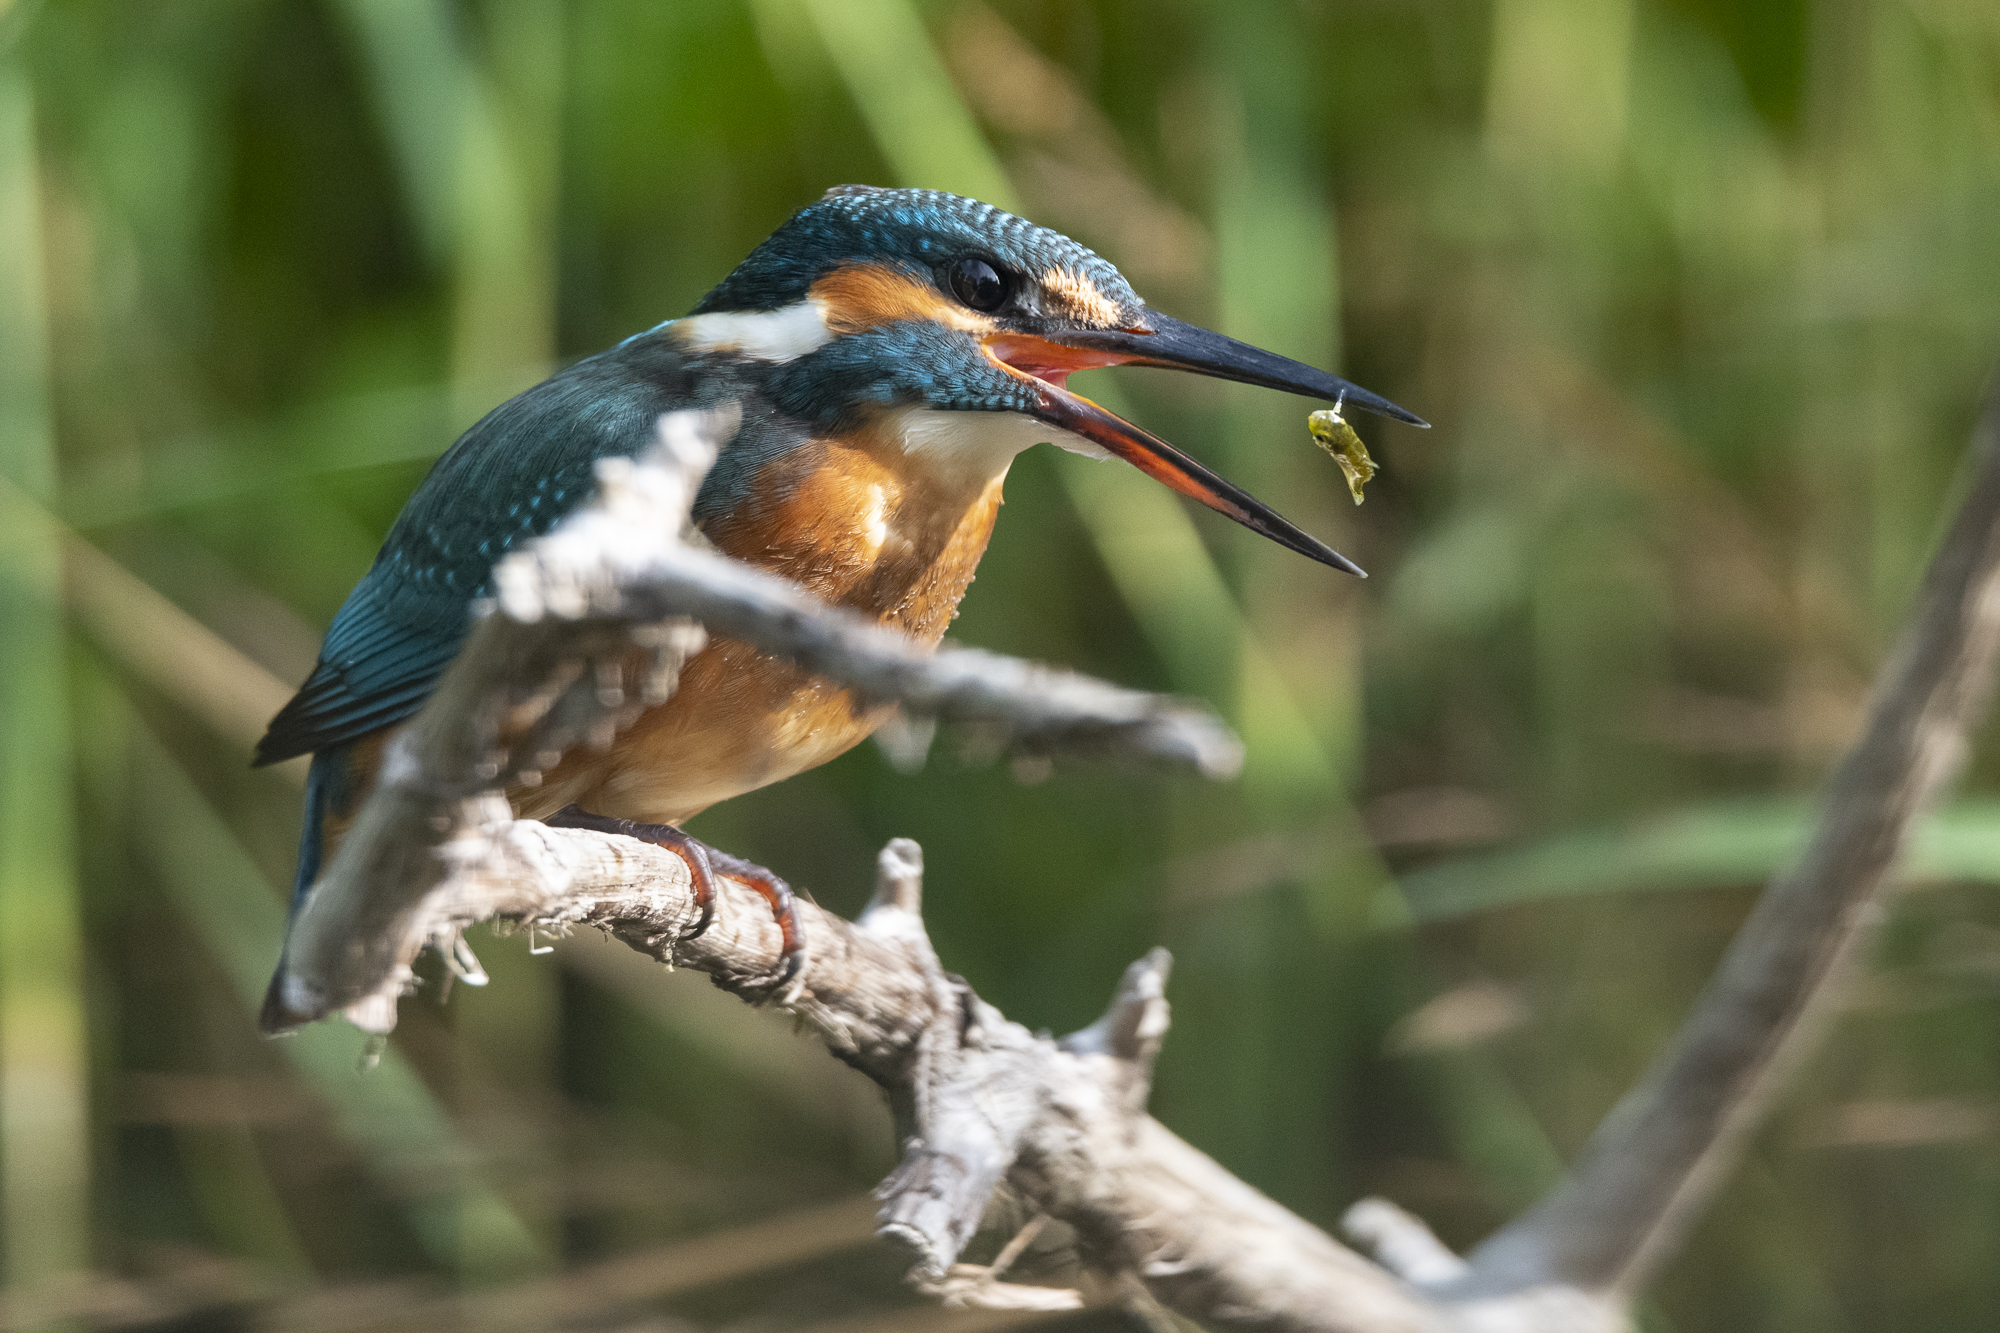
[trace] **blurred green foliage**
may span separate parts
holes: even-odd
[[[9,1326],[207,1319],[344,1329],[480,1291],[560,1322],[796,1326],[902,1306],[891,1257],[804,1208],[872,1184],[893,1147],[871,1092],[806,1044],[584,939],[533,957],[519,937],[480,940],[492,987],[416,998],[372,1074],[351,1032],[261,1042],[249,1016],[276,939],[297,820],[296,773],[247,771],[248,746],[431,458],[485,408],[561,363],[685,310],[790,211],[842,181],[951,187],[1011,206],[1100,248],[1162,309],[1341,371],[1430,418],[1428,435],[1362,420],[1382,472],[1357,512],[1292,398],[1138,371],[1083,384],[1335,541],[1377,576],[1346,581],[1182,504],[1128,469],[1028,453],[957,637],[1215,701],[1249,740],[1250,770],[1233,786],[1064,766],[1045,781],[962,760],[947,734],[916,776],[869,750],[702,816],[696,830],[851,912],[889,835],[925,844],[931,929],[945,960],[1017,1020],[1062,1030],[1090,1021],[1128,960],[1162,942],[1179,958],[1155,1111],[1246,1179],[1324,1224],[1361,1192],[1385,1192],[1468,1244],[1536,1195],[1672,1028],[1762,879],[1796,842],[1814,785],[1850,734],[1940,520],[2000,333],[2000,7],[1987,0],[1251,0],[1229,5],[1137,0],[182,0],[18,0],[0,10],[0,1236]],[[2000,823],[1994,754],[1977,757],[1965,797],[1929,834],[1870,975],[1658,1297],[1651,1323],[1684,1330],[1977,1329],[2000,1325]],[[630,1287],[590,1265],[767,1219],[707,1250],[669,1249]]]

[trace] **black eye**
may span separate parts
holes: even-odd
[[[949,285],[954,296],[968,307],[985,312],[997,310],[1009,296],[1009,283],[989,260],[969,255],[956,261],[949,272]]]

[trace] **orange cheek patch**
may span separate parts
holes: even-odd
[[[889,323],[914,320],[936,323],[979,335],[995,328],[993,321],[946,298],[934,288],[903,273],[876,265],[856,264],[833,270],[813,284],[810,294],[824,308],[827,327],[837,336],[851,335]]]
[[[1105,296],[1088,277],[1063,269],[1051,269],[1042,274],[1041,285],[1044,293],[1055,304],[1061,306],[1068,315],[1082,323],[1101,328],[1117,327],[1124,316],[1118,305]]]

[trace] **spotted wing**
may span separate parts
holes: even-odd
[[[592,490],[596,460],[646,448],[660,413],[685,406],[706,406],[731,390],[714,376],[698,376],[665,339],[634,340],[576,365],[502,405],[473,427],[439,460],[394,525],[374,565],[338,612],[309,680],[273,721],[257,750],[256,763],[266,764],[325,750],[401,722],[418,711],[465,640],[473,601],[489,592],[492,565],[519,541],[544,533]]]

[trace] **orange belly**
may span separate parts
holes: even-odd
[[[952,619],[991,534],[1006,470],[938,468],[906,454],[896,441],[872,435],[855,440],[812,442],[769,464],[753,480],[750,495],[705,530],[717,549],[803,584],[823,600],[853,609],[935,646]],[[534,787],[509,789],[518,814],[543,818],[572,803],[594,814],[657,823],[679,823],[718,801],[770,784],[831,759],[863,740],[890,716],[894,707],[861,708],[852,693],[734,640],[716,640],[687,664],[672,698],[643,714],[604,751],[573,750]]]
[[[603,752],[573,751],[534,788],[511,788],[509,795],[519,815],[541,819],[573,803],[592,813],[652,823],[678,824],[712,804],[783,779],[835,757],[867,737],[887,718],[890,708],[859,708],[851,693],[731,639],[713,643],[685,666],[677,693],[666,703],[645,712]]]

